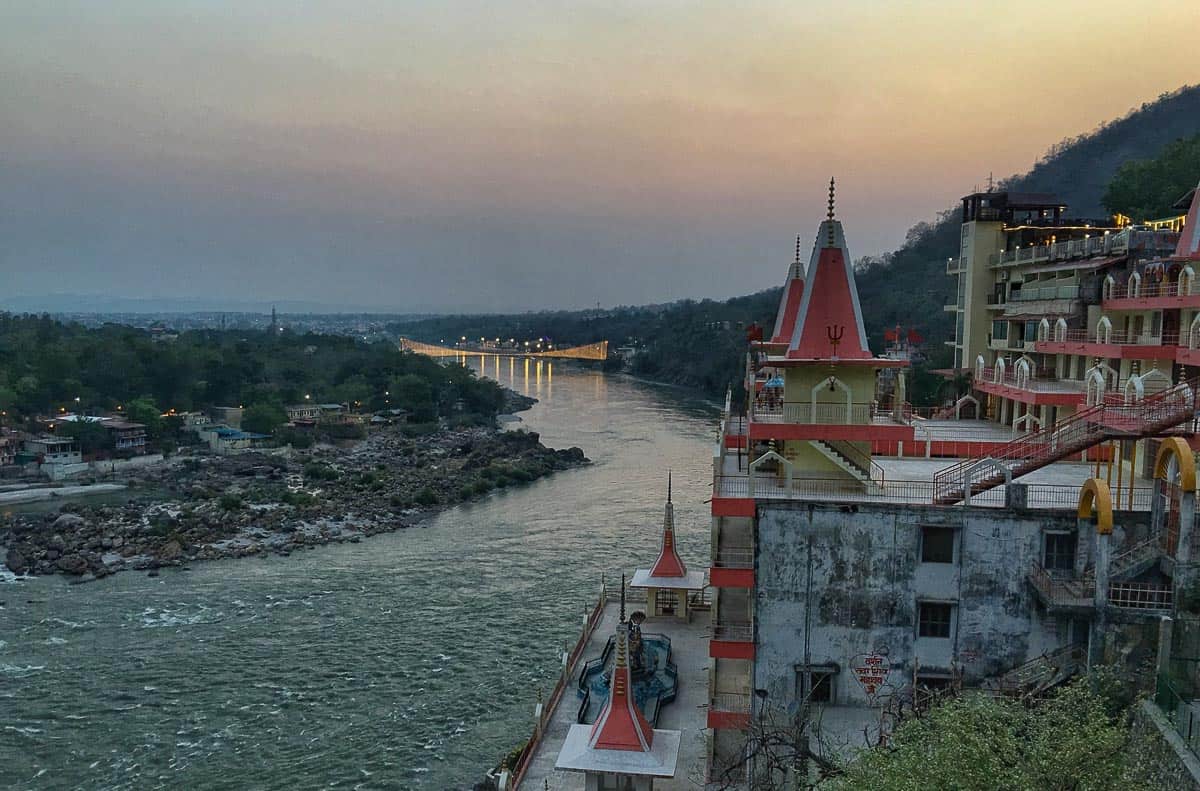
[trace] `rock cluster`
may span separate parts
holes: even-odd
[[[187,456],[146,472],[130,483],[134,491],[147,488],[166,493],[166,498],[149,504],[132,501],[124,505],[65,504],[59,513],[13,516],[0,523],[0,555],[13,573],[42,575],[56,572],[91,580],[122,569],[149,569],[201,560],[273,553],[282,554],[334,541],[358,541],[363,536],[412,526],[439,508],[483,496],[494,489],[520,485],[557,471],[588,463],[581,449],[555,450],[542,446],[536,433],[485,428],[444,429],[427,436],[407,437],[401,427],[390,427],[348,447],[320,446],[286,455],[259,453],[225,457],[209,455]]]

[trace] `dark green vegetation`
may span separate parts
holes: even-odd
[[[396,324],[397,331],[427,342],[464,335],[468,338],[550,336],[558,344],[579,344],[607,338],[614,346],[632,342],[645,347],[630,365],[634,374],[698,388],[718,397],[739,376],[745,337],[735,323],[756,321],[770,328],[779,301],[778,289],[724,301],[683,301],[672,305],[594,311],[440,318]],[[1086,134],[1054,144],[1027,174],[1004,179],[998,188],[1026,192],[1051,192],[1067,203],[1073,216],[1096,218],[1107,216],[1107,191],[1115,173],[1130,161],[1162,157],[1163,162],[1126,167],[1114,185],[1137,184],[1130,199],[1117,192],[1112,206],[1135,210],[1142,199],[1149,215],[1158,218],[1163,200],[1175,201],[1200,178],[1194,137],[1200,128],[1200,85],[1172,92]],[[959,254],[960,219],[957,204],[930,222],[917,223],[894,253],[859,259],[857,282],[867,330],[874,350],[882,348],[882,331],[897,324],[916,327],[927,340],[928,363],[916,369],[909,399],[920,406],[937,402],[943,381],[928,370],[951,366],[949,350],[942,342],[953,334],[953,316],[942,309],[951,300],[954,281],[944,273],[946,260]],[[712,328],[711,322],[731,322],[731,330]],[[849,228],[849,243],[853,251],[853,228]],[[1168,146],[1185,137],[1189,142]],[[1176,172],[1191,166],[1192,172]]]
[[[1107,673],[1097,677],[1079,679],[1049,698],[1031,707],[1013,700],[970,694],[935,706],[927,715],[901,723],[887,747],[873,750],[848,767],[845,774],[819,787],[850,791],[883,788],[918,791],[931,788],[988,791],[1022,791],[1026,789],[1110,791],[1159,788],[1149,780],[1153,767],[1144,766],[1146,751],[1130,730],[1131,701],[1122,695],[1123,684]]]
[[[1131,160],[1119,168],[1103,197],[1103,203],[1110,211],[1123,214],[1136,219],[1154,219],[1176,215],[1177,211],[1173,207],[1180,197],[1196,186],[1197,179],[1200,179],[1200,132],[1192,137],[1175,141],[1167,145],[1157,158],[1142,160]]]
[[[0,314],[0,410],[6,411],[8,424],[20,418],[66,411],[109,412],[120,408],[130,419],[146,424],[152,438],[168,425],[160,414],[172,408],[180,412],[216,406],[245,406],[244,428],[268,434],[287,419],[283,406],[301,402],[346,404],[358,411],[398,408],[409,410],[413,421],[430,422],[441,416],[475,415],[487,419],[504,405],[504,391],[493,381],[477,378],[464,366],[440,364],[423,356],[401,352],[389,344],[366,344],[341,336],[244,331],[188,331],[171,342],[154,342],[146,331],[112,324],[95,330],[42,317]],[[81,425],[77,430],[85,435],[90,428]]]

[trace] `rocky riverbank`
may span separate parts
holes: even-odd
[[[132,494],[147,487],[168,493],[165,499],[149,504],[103,505],[65,504],[57,513],[9,516],[0,521],[0,541],[7,567],[15,574],[68,574],[84,581],[128,569],[150,569],[210,559],[290,552],[332,542],[359,541],[363,536],[415,526],[441,508],[482,497],[493,490],[522,485],[555,472],[589,463],[580,449],[556,450],[542,446],[537,433],[486,428],[444,429],[425,436],[408,436],[402,427],[389,427],[350,447],[316,446],[312,450],[231,456],[191,455],[143,472],[128,481]],[[529,403],[512,402],[509,410],[527,408]]]

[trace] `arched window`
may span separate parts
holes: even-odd
[[[998,357],[994,367],[994,382],[1002,382],[1004,379],[1006,371],[1006,365],[1003,357]]]
[[[1067,338],[1067,324],[1065,318],[1059,317],[1055,324],[1055,340],[1059,342],[1065,342]]]
[[[1032,362],[1028,357],[1022,356],[1014,365],[1014,375],[1017,387],[1022,388],[1028,385],[1029,380],[1033,378],[1033,367]]]
[[[1104,375],[1101,371],[1094,367],[1088,371],[1086,379],[1086,389],[1085,393],[1087,406],[1093,406],[1102,403],[1104,398],[1105,384],[1105,379]]]
[[[1180,272],[1178,280],[1178,292],[1180,296],[1191,296],[1195,273],[1193,269],[1190,265],[1186,265]]]
[[[983,355],[977,355],[975,363],[975,379],[981,381],[984,379],[984,373],[986,369],[986,362]],[[1200,314],[1198,314],[1198,318],[1200,318]]]
[[[1139,273],[1133,272],[1130,276],[1127,285],[1127,297],[1139,297],[1141,293],[1141,277]]]
[[[1050,325],[1047,318],[1042,318],[1038,326],[1038,335],[1037,337],[1039,341],[1048,341],[1050,336]]]
[[[1200,312],[1197,312],[1193,318],[1190,326],[1188,338],[1188,348],[1193,349],[1200,347]]]
[[[1098,343],[1111,343],[1112,324],[1107,316],[1102,316],[1097,323],[1095,335],[1095,341]]]
[[[1107,300],[1112,298],[1114,289],[1116,284],[1114,279],[1111,275],[1107,275],[1102,284],[1102,299]]]

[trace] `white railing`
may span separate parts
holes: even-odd
[[[826,425],[852,425],[869,423],[875,414],[875,405],[871,403],[818,403],[814,405],[810,402],[778,402],[773,404],[769,403],[756,403],[753,409],[753,421],[763,423],[811,424]]]

